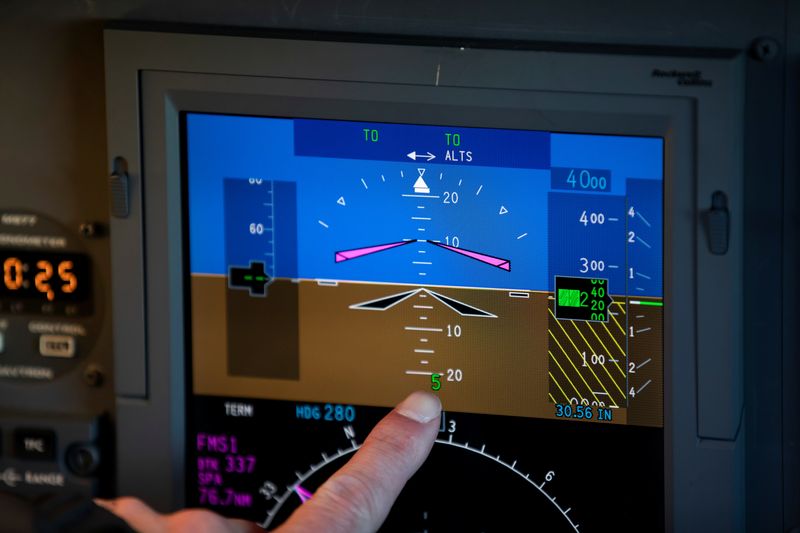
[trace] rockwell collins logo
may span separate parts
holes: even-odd
[[[704,78],[701,70],[686,70],[688,71],[673,69],[659,69],[657,68],[652,70],[651,76],[654,78],[668,78],[676,80],[677,85],[684,86],[693,86],[710,87],[714,84],[712,80]]]

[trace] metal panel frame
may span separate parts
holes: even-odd
[[[744,436],[740,430],[743,408],[742,287],[742,159],[743,58],[734,55],[703,58],[388,45],[135,32],[107,30],[106,51],[109,158],[126,157],[131,175],[131,216],[111,221],[117,406],[118,477],[120,492],[138,495],[162,509],[176,508],[183,503],[184,403],[183,276],[178,116],[182,110],[254,114],[276,114],[330,118],[409,122],[665,136],[665,469],[668,529],[680,530],[742,530],[744,522]],[[731,214],[731,246],[727,256],[713,256],[708,250],[702,216],[715,189],[727,192]],[[676,83],[676,78],[652,75],[655,68],[663,72],[698,72],[714,85]],[[152,472],[169,472],[169,479],[152,484]]]

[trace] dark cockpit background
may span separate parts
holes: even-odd
[[[86,482],[108,495],[114,492],[115,379],[113,357],[115,328],[126,328],[111,315],[111,268],[108,236],[110,156],[106,150],[107,129],[106,116],[103,27],[313,38],[341,32],[348,40],[471,45],[498,48],[661,54],[680,53],[720,54],[737,53],[746,56],[742,108],[744,128],[744,263],[741,289],[744,302],[744,425],[746,441],[744,506],[748,531],[797,531],[800,526],[800,358],[798,352],[800,277],[798,218],[800,186],[800,3],[786,0],[607,1],[394,1],[343,0],[329,1],[273,0],[212,1],[74,0],[65,1],[7,0],[0,2],[0,209],[32,211],[47,216],[71,233],[91,259],[96,321],[92,340],[82,345],[76,364],[48,383],[0,379],[0,425],[46,427],[73,417],[88,423],[73,430],[105,435],[100,457],[74,450],[71,461],[98,461],[98,469]],[[0,434],[0,463],[12,452],[12,434]],[[7,477],[2,477],[0,491],[16,489]]]

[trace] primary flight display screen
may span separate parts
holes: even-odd
[[[655,531],[664,528],[663,329],[663,239],[664,143],[662,138],[582,134],[472,127],[183,113],[182,132],[189,380],[187,402],[187,503],[257,522],[269,530],[278,526],[356,451],[374,424],[411,391],[427,388],[440,396],[444,410],[432,454],[401,495],[384,525],[384,531]]]

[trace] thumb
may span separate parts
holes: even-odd
[[[300,507],[278,531],[282,533],[290,533],[312,531],[324,531],[332,533],[373,532],[380,527],[405,484],[426,459],[434,443],[438,430],[441,405],[438,397],[426,392],[414,392],[377,424],[362,446],[349,462],[323,484],[311,499]]]

